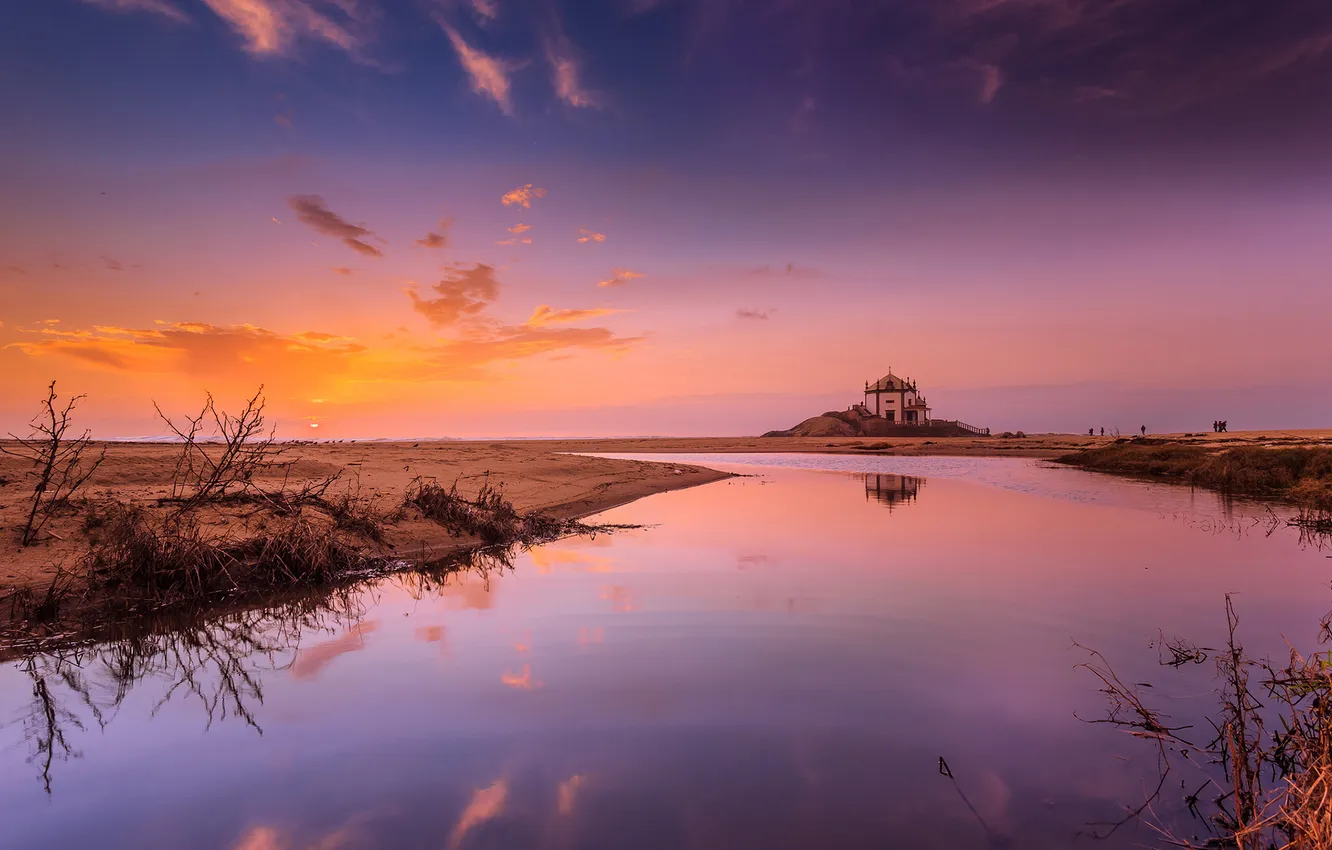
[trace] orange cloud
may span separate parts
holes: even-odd
[[[440,17],[437,21],[446,34],[453,46],[464,69],[470,78],[472,90],[477,93],[490,96],[506,115],[513,115],[513,110],[510,94],[510,83],[508,77],[511,67],[507,62],[468,45],[455,29],[450,26]]]
[[[620,268],[616,268],[612,270],[612,276],[608,279],[600,281],[598,285],[601,287],[617,287],[625,284],[633,280],[643,278],[643,274],[628,269]]]
[[[602,243],[606,241],[607,236],[603,233],[592,231],[586,228],[580,228],[578,232],[577,242],[582,244],[595,243]]]
[[[620,612],[629,612],[637,610],[637,605],[632,591],[625,587],[617,585],[602,586],[601,593],[601,599],[611,601],[613,611]]]
[[[424,299],[413,290],[407,290],[415,311],[426,317],[431,323],[440,326],[452,325],[464,318],[477,316],[499,296],[499,284],[495,277],[493,267],[485,264],[475,264],[470,270],[455,265],[449,272],[449,276],[430,288],[439,296],[432,299]]]
[[[559,783],[557,790],[557,804],[559,813],[564,816],[570,815],[574,809],[578,793],[585,781],[585,777],[580,774],[575,774]]]
[[[495,244],[501,246],[508,246],[520,244],[525,245],[531,245],[533,240],[529,237],[515,237],[496,241]]]
[[[374,233],[362,225],[352,224],[330,210],[320,195],[295,195],[288,198],[288,203],[301,222],[322,234],[341,239],[346,246],[366,256],[383,257],[383,252],[365,241],[364,237],[373,237]]]
[[[473,794],[450,835],[449,848],[457,848],[469,832],[477,826],[500,815],[503,811],[507,800],[507,781],[498,778],[495,782],[485,788],[476,790]]]
[[[524,209],[531,209],[532,199],[540,199],[546,197],[547,189],[535,187],[534,184],[528,183],[508,191],[501,196],[501,203],[506,206],[518,206]]]
[[[334,267],[333,270],[337,274],[345,276],[349,276],[353,274],[354,270],[350,268],[346,267]]]
[[[614,560],[607,556],[595,555],[575,550],[557,549],[546,546],[532,549],[529,556],[540,573],[548,574],[558,567],[578,571],[599,573],[612,572],[614,568]]]
[[[515,673],[507,670],[501,675],[501,682],[508,687],[520,690],[538,690],[544,685],[532,678],[530,664],[524,664],[519,672]]]
[[[603,644],[605,639],[603,627],[586,628],[580,627],[578,631],[577,643],[581,649],[591,645]]]
[[[566,309],[556,309],[546,305],[539,305],[525,324],[526,327],[540,328],[551,324],[571,323],[619,313],[625,311],[608,308]]]
[[[507,231],[513,234],[518,235],[522,234],[532,229],[532,226],[524,223],[518,223],[511,227],[507,228]]]
[[[265,373],[295,371],[328,374],[341,371],[351,357],[366,350],[364,346],[339,336],[309,332],[287,336],[249,325],[218,326],[197,322],[162,323],[158,328],[141,329],[94,326],[93,330],[59,331],[51,327],[27,332],[42,337],[6,345],[30,356],[59,355],[118,370],[149,372],[183,372],[196,375],[230,375],[243,365],[263,366]]]
[[[342,23],[318,10],[312,0],[202,0],[214,13],[225,21],[242,37],[246,51],[259,55],[282,55],[287,53],[298,38],[311,38],[336,46],[358,59],[365,40],[352,32],[348,26],[364,25],[357,3],[336,3],[336,7],[341,13]]]
[[[282,850],[285,846],[276,831],[270,827],[264,826],[258,826],[247,831],[235,846],[234,850]]]
[[[340,637],[299,651],[290,668],[291,675],[297,679],[309,679],[314,677],[325,667],[339,656],[364,649],[366,636],[378,628],[378,622],[371,621],[357,624]]]

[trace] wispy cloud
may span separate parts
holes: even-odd
[[[606,234],[590,230],[586,228],[580,228],[578,232],[577,242],[582,244],[595,243],[602,243],[606,241]]]
[[[27,275],[27,268],[17,265],[6,265],[4,266],[0,266],[0,270],[11,274],[20,275]]]
[[[524,223],[518,223],[505,229],[512,234],[519,235],[532,229],[532,226]]]
[[[500,288],[491,265],[476,264],[471,268],[453,267],[446,278],[430,288],[437,294],[435,298],[422,298],[414,289],[406,291],[415,310],[436,326],[447,326],[455,324],[461,320],[479,315],[498,297]]]
[[[572,45],[562,33],[556,32],[546,41],[546,57],[551,69],[553,87],[558,97],[569,106],[580,108],[590,108],[598,105],[595,99],[584,87],[581,80],[581,69]]]
[[[606,308],[566,309],[556,309],[546,305],[539,305],[525,324],[528,327],[543,327],[548,325],[570,323],[606,316],[622,312],[621,310]]]
[[[624,285],[633,280],[643,278],[644,274],[627,269],[621,268],[616,268],[612,270],[612,277],[598,282],[599,287],[616,287]]]
[[[501,197],[501,203],[506,206],[518,206],[524,209],[531,209],[533,199],[540,199],[546,197],[547,189],[536,187],[531,182],[505,192]]]
[[[103,8],[110,11],[126,13],[135,12],[145,12],[158,14],[178,22],[186,22],[190,20],[189,16],[168,0],[84,0],[85,3]]]
[[[373,16],[374,7],[363,0],[201,0],[217,15],[228,23],[243,38],[245,50],[256,55],[288,55],[299,40],[308,39],[325,43],[341,49],[356,59],[364,61],[365,36],[359,32],[366,27]]]
[[[451,850],[456,850],[470,831],[481,824],[500,815],[504,810],[508,794],[507,781],[498,779],[488,787],[476,790],[461,814],[458,822],[451,832],[448,845]]]
[[[980,67],[981,79],[981,85],[978,94],[978,101],[985,105],[991,104],[1004,83],[1004,75],[1002,69],[993,64],[986,64]]]
[[[103,262],[104,268],[110,271],[123,271],[124,267],[121,262],[108,256],[103,256],[100,258]]]
[[[513,115],[509,75],[513,68],[511,64],[500,58],[488,54],[468,44],[455,29],[440,17],[436,20],[451,42],[468,77],[473,91],[490,97],[506,115]]]
[[[354,270],[348,267],[336,267],[332,269],[337,274],[345,276],[350,276],[354,274]]]
[[[346,246],[366,256],[383,257],[383,251],[366,241],[366,237],[374,237],[374,233],[363,225],[350,223],[329,209],[321,195],[295,195],[288,198],[288,205],[294,211],[301,222],[322,234],[341,239]]]
[[[774,310],[761,310],[755,309],[741,308],[737,310],[737,317],[742,319],[761,320],[766,320],[770,318]]]
[[[528,245],[532,244],[533,241],[531,237],[512,237],[505,239],[496,241],[495,244],[499,246]]]
[[[471,0],[470,4],[474,15],[481,23],[486,24],[490,23],[497,19],[499,13],[499,9],[497,0]]]

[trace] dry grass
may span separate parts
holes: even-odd
[[[1159,834],[1163,846],[1191,848],[1235,847],[1241,850],[1328,850],[1332,847],[1332,652],[1324,651],[1305,656],[1292,648],[1288,660],[1280,664],[1248,657],[1237,636],[1239,620],[1230,597],[1226,598],[1228,645],[1216,655],[1218,707],[1209,722],[1215,736],[1205,743],[1186,738],[1191,726],[1171,726],[1162,713],[1148,706],[1143,696],[1144,683],[1130,685],[1120,680],[1101,653],[1089,650],[1091,660],[1079,666],[1096,676],[1111,704],[1107,717],[1093,722],[1114,724],[1155,747],[1161,769],[1155,789],[1120,822],[1106,825],[1109,833],[1131,820],[1143,820]],[[1177,825],[1157,816],[1156,806],[1172,773],[1183,773],[1180,789],[1197,789],[1183,796],[1187,811],[1206,825],[1209,836],[1183,838]],[[1171,648],[1173,659],[1162,664],[1173,667],[1200,660],[1200,650],[1188,643]],[[1323,621],[1322,643],[1332,638],[1332,617]]]
[[[269,520],[260,531],[244,537],[216,537],[193,516],[155,515],[142,507],[117,505],[106,511],[109,515],[97,533],[85,563],[90,586],[130,597],[143,597],[165,601],[249,589],[328,583],[364,567],[371,557],[330,522],[302,514]]]
[[[521,514],[489,480],[484,481],[474,497],[469,498],[459,493],[457,481],[447,489],[434,481],[417,478],[409,488],[404,496],[403,508],[417,510],[426,518],[442,525],[452,534],[477,538],[489,546],[517,543],[528,544],[543,541],[584,528],[580,524],[556,520],[537,513]]]

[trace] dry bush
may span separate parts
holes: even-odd
[[[178,503],[178,511],[183,513],[206,501],[219,499],[248,487],[257,473],[273,467],[282,451],[275,443],[273,430],[265,431],[264,400],[261,386],[238,415],[232,415],[218,409],[211,393],[207,394],[205,404],[199,413],[178,425],[154,403],[158,416],[183,443],[173,474],[171,501]]]
[[[22,545],[28,546],[37,542],[39,534],[54,514],[67,504],[71,496],[91,477],[105,457],[105,447],[94,459],[91,454],[92,444],[90,433],[86,430],[76,438],[69,435],[74,408],[85,396],[73,396],[60,408],[55,388],[56,382],[52,380],[41,412],[34,418],[30,435],[25,438],[8,435],[20,445],[17,450],[0,447],[0,452],[32,463],[34,468],[26,474],[35,481],[33,494],[27,517],[20,536]]]

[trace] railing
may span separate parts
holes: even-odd
[[[959,428],[972,434],[979,435],[989,436],[990,432],[989,428],[982,428],[970,425],[957,420],[954,424]]]

